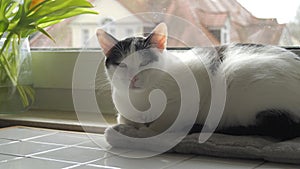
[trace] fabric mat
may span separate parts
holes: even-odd
[[[291,140],[280,141],[266,137],[256,136],[236,136],[221,134],[213,134],[211,138],[204,143],[198,143],[199,136],[198,132],[185,137],[182,141],[170,150],[168,151],[171,152],[189,154],[209,155],[210,156],[231,158],[254,159],[260,159],[272,162],[290,163],[295,164],[300,164],[300,138],[296,138]],[[154,151],[162,149],[166,145],[168,144],[168,140],[160,140],[156,142],[140,143],[142,142],[134,142],[131,140],[123,137],[121,138],[115,135],[113,131],[117,131],[124,135],[131,137],[137,138],[144,137],[151,135],[151,133],[144,131],[139,130],[132,127],[128,125],[120,124],[107,129],[105,133],[106,139],[112,147],[116,147],[138,149],[149,150]]]

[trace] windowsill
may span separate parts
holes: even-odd
[[[104,131],[108,126],[116,123],[115,116],[113,115],[103,115],[107,123],[101,123],[98,121],[79,121],[77,117],[76,112],[70,111],[54,111],[36,110],[32,110],[27,112],[10,114],[0,114],[0,127],[13,126],[20,126],[39,127],[46,128],[63,130],[80,131],[86,131],[96,133],[104,133]]]

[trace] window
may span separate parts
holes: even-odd
[[[37,103],[40,109],[56,109],[56,107],[65,110],[72,110],[72,100],[71,93],[73,68],[77,57],[80,53],[79,49],[83,49],[90,48],[93,56],[97,56],[99,46],[95,37],[95,30],[99,27],[103,27],[110,33],[119,39],[125,38],[129,35],[148,35],[158,22],[169,22],[169,27],[170,31],[175,30],[179,31],[180,38],[191,42],[185,43],[178,43],[175,38],[170,37],[168,44],[171,47],[179,47],[200,46],[221,45],[233,42],[250,43],[259,43],[300,48],[300,1],[266,0],[236,0],[224,1],[220,0],[168,1],[151,1],[151,4],[146,4],[150,1],[137,1],[133,3],[129,0],[115,1],[107,0],[93,1],[93,2],[99,12],[99,16],[93,15],[84,15],[66,20],[54,26],[47,29],[56,41],[56,44],[43,35],[37,34],[30,39],[31,46],[33,49],[34,68],[36,71],[35,78],[38,98]],[[198,32],[191,31],[191,26],[185,26],[188,23],[202,31],[203,37],[201,36],[199,41],[191,41],[199,36]],[[183,20],[185,24],[173,24],[170,19],[170,16],[174,16]],[[156,13],[149,15],[138,15],[144,12],[160,12],[167,15],[160,15]],[[48,72],[49,76],[44,76],[43,72]],[[47,48],[47,50],[42,50],[39,48]],[[68,102],[68,104],[60,104],[63,102]],[[43,102],[41,98],[48,101]]]
[[[93,31],[98,27],[106,26],[106,30],[115,36],[122,38],[132,34],[147,35],[155,25],[160,22],[169,22],[168,17],[156,15],[144,17],[136,16],[142,12],[159,12],[180,17],[201,29],[207,39],[214,45],[220,45],[232,42],[251,43],[259,43],[286,46],[300,46],[300,37],[299,33],[300,25],[300,9],[300,1],[294,1],[288,2],[281,0],[275,2],[268,0],[256,0],[252,1],[244,0],[238,0],[226,1],[214,0],[204,1],[198,0],[190,2],[180,2],[152,3],[147,5],[148,1],[142,1],[132,4],[130,0],[112,2],[108,0],[93,1],[100,13],[99,16],[86,15],[73,18],[53,27],[49,28],[50,33],[54,36],[57,42],[54,45],[51,41],[45,40],[44,36],[39,34],[31,39],[31,47],[51,47],[80,48],[86,44],[79,42],[81,38],[75,38],[78,33],[78,29],[82,30],[82,35],[84,40],[89,39],[87,30],[89,30],[89,36],[94,35]],[[188,35],[190,31],[188,26],[173,25],[168,29],[182,29],[182,36],[191,37],[196,37]],[[183,45],[170,41],[169,46],[179,47]],[[206,46],[207,44],[203,42],[199,42],[196,46]],[[125,16],[132,16],[125,19],[121,19]],[[90,46],[95,48],[95,45]]]
[[[221,41],[221,30],[217,29],[215,30],[209,30],[212,35],[219,41]]]
[[[222,39],[223,39],[222,43],[225,44],[229,43],[228,39],[229,39],[227,35],[227,33],[223,33],[222,36],[223,34]]]
[[[82,32],[82,40],[81,38],[82,42],[82,46],[88,46],[88,45],[89,41],[88,43],[90,36],[89,38],[90,34],[89,36],[90,32],[88,29],[83,29]]]
[[[99,27],[101,27],[105,26],[104,29],[108,32],[114,36],[116,35],[116,31],[114,21],[113,23],[113,19],[109,18],[104,18],[102,22],[100,23]]]

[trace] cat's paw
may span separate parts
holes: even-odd
[[[118,133],[118,134],[125,135],[132,133],[132,130],[136,130],[135,128],[129,125],[123,124],[118,124],[111,127],[108,127],[105,131],[104,133],[106,133],[103,135],[107,136],[114,135]]]
[[[151,149],[152,146],[156,146],[157,143],[158,145],[158,140],[156,141],[154,145],[146,140],[142,139],[143,138],[147,138],[153,136],[155,136],[156,133],[150,129],[145,127],[143,127],[139,129],[137,129],[132,126],[124,124],[120,124],[113,126],[106,129],[104,134],[107,142],[113,147],[125,148],[134,149],[140,149],[144,150]]]
[[[114,138],[121,137],[126,136],[124,137],[141,138],[150,137],[155,135],[158,134],[154,131],[146,127],[142,127],[138,129],[130,125],[124,124],[119,124],[114,126],[113,126],[106,129],[104,134],[106,138]]]
[[[121,138],[120,137],[118,132],[115,128],[115,126],[111,127],[106,128],[105,132],[104,133],[105,138],[108,143],[112,146],[114,146],[118,145]]]
[[[183,134],[177,133],[158,133],[150,129],[151,128],[144,127],[137,129],[129,125],[120,124],[106,129],[105,133],[105,137],[107,141],[112,147],[127,148],[131,149],[148,150],[155,151],[153,152],[167,151],[177,144],[181,140],[180,137]]]
[[[106,140],[111,146],[116,147],[125,147],[129,144],[132,144],[126,142],[131,142],[131,139],[129,138],[134,138],[138,137],[138,130],[132,126],[124,124],[119,124],[114,126],[106,128],[104,135]]]

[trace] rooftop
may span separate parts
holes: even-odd
[[[290,37],[285,24],[279,24],[275,18],[271,18],[263,19],[254,17],[251,13],[235,0],[162,0],[158,1],[148,0],[137,0],[133,4],[131,0],[113,0],[119,3],[127,10],[133,14],[136,14],[146,12],[155,12],[164,13],[163,17],[155,17],[141,18],[145,25],[149,25],[149,23],[154,23],[153,26],[160,22],[167,22],[170,29],[171,28],[176,28],[177,34],[181,37],[173,38],[168,41],[169,46],[187,46],[183,44],[191,46],[202,46],[219,45],[221,44],[220,39],[213,34],[210,29],[213,28],[221,28],[225,26],[226,21],[229,21],[230,27],[230,42],[253,43],[259,43],[277,45],[287,44],[291,42],[292,37]],[[72,47],[72,32],[70,26],[70,21],[66,21],[49,28],[48,30],[57,40],[57,45],[53,45],[55,46]],[[39,35],[31,40],[31,46],[43,46],[52,45],[54,43]],[[175,22],[168,16],[177,16],[189,23],[189,24],[177,26],[179,24]],[[202,30],[200,34],[194,31],[190,25],[194,25],[197,29]],[[286,42],[281,42],[282,38],[286,40]]]

